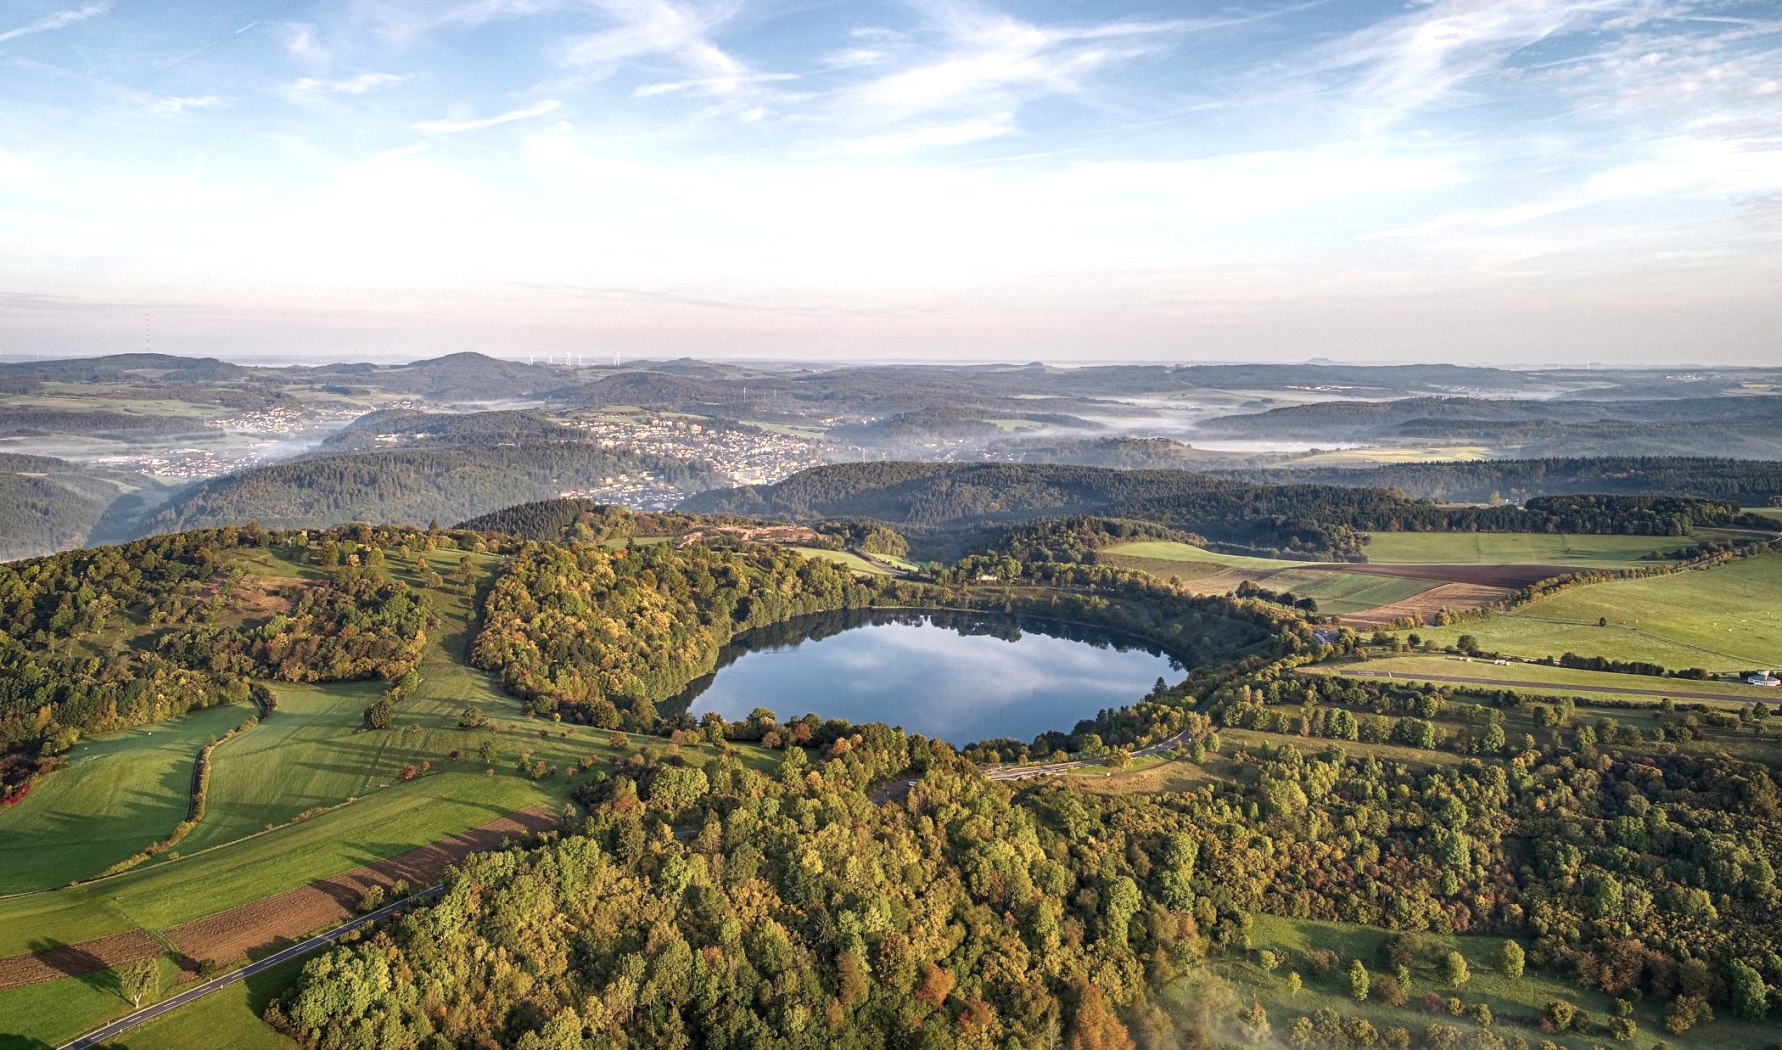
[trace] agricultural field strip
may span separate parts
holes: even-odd
[[[349,913],[342,897],[376,884],[387,886],[399,878],[431,881],[452,864],[476,850],[490,848],[504,838],[545,829],[554,819],[539,810],[521,811],[391,857],[255,901],[186,922],[166,930],[164,938],[185,955],[229,961],[229,953],[208,950],[220,941],[231,947],[258,942],[264,947],[305,933]],[[115,936],[50,950],[24,953],[0,959],[0,990],[97,971],[116,961],[131,961],[123,956],[143,957],[141,950],[101,951]],[[138,932],[148,928],[139,922]]]
[[[1574,690],[1644,697],[1648,696],[1720,702],[1735,706],[1745,702],[1782,701],[1776,690],[1730,683],[1705,682],[1554,667],[1523,662],[1496,665],[1487,660],[1468,663],[1457,657],[1412,656],[1379,658],[1350,663],[1316,665],[1301,669],[1301,673],[1353,678],[1390,676],[1405,679],[1557,693]]]

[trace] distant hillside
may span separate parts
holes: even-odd
[[[294,375],[323,383],[333,379],[344,385],[417,395],[433,401],[495,401],[531,396],[563,385],[567,374],[560,368],[499,359],[475,352],[462,352],[390,368],[357,364],[330,365],[292,371]]]
[[[0,561],[9,561],[84,545],[96,523],[126,488],[152,488],[154,483],[139,476],[66,462],[50,457],[0,454]]]
[[[757,526],[761,524],[743,518],[693,515],[678,511],[646,512],[579,498],[562,498],[515,505],[462,522],[457,528],[479,532],[497,532],[529,540],[555,542],[574,539],[591,542],[677,537],[698,530],[741,525]]]
[[[1450,432],[1464,435],[1482,426],[1531,421],[1547,421],[1574,425],[1613,422],[1667,423],[1782,423],[1782,396],[1738,396],[1615,401],[1532,400],[1418,397],[1381,401],[1329,401],[1283,407],[1258,413],[1225,416],[1203,421],[1199,429],[1211,433],[1313,440],[1388,435],[1404,427],[1423,437]]]
[[[506,410],[457,414],[395,409],[386,409],[369,413],[355,420],[323,442],[323,448],[376,448],[378,435],[394,434],[407,438],[448,442],[461,441],[534,441],[542,439],[574,440],[578,433],[533,411]]]
[[[77,410],[29,407],[12,407],[0,412],[0,436],[43,434],[127,434],[133,437],[179,434],[204,431],[202,421],[183,417],[161,416],[103,410]]]
[[[597,381],[552,391],[552,398],[596,407],[606,405],[672,405],[695,404],[706,405],[733,401],[744,395],[742,386],[733,387],[723,382],[653,371],[626,371],[607,376]]]
[[[595,487],[606,477],[649,470],[690,491],[721,482],[705,465],[579,443],[538,441],[521,444],[488,444],[439,447],[424,446],[306,457],[239,472],[193,485],[141,520],[111,526],[138,535],[253,521],[276,528],[315,527],[358,521],[416,524],[457,521],[519,503],[548,499],[567,489]]]
[[[1228,546],[1340,559],[1361,558],[1360,531],[1552,531],[1683,535],[1696,525],[1738,523],[1738,504],[1655,497],[1561,497],[1533,501],[1525,508],[1445,508],[1384,489],[1308,484],[1253,484],[1176,470],[1121,471],[1077,466],[890,462],[839,464],[805,470],[777,484],[695,494],[680,506],[683,511],[805,521],[849,517],[869,518],[911,530],[911,536],[982,530],[995,525],[1066,515],[1134,519],[1202,535]]]
[[[1561,458],[1401,464],[1367,468],[1313,468],[1218,470],[1218,475],[1246,481],[1392,488],[1417,498],[1449,502],[1487,502],[1493,498],[1522,499],[1534,496],[1588,493],[1660,494],[1731,500],[1747,506],[1767,506],[1782,498],[1782,462],[1736,459],[1662,456],[1610,456],[1595,458]]]
[[[150,377],[172,382],[209,382],[240,379],[251,371],[243,366],[212,358],[193,358],[151,353],[131,353],[90,358],[66,359],[0,364],[0,375],[32,375],[53,381],[86,383],[114,381],[138,381]]]
[[[1189,445],[1164,438],[1099,437],[1078,439],[1013,439],[992,443],[990,452],[996,459],[1022,463],[1038,464],[1043,463],[1103,467],[1126,470],[1137,469],[1204,469],[1209,465],[1228,459],[1226,455],[1198,450]]]

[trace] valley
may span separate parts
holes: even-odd
[[[386,377],[391,405],[327,434],[313,453],[179,488],[149,478],[137,503],[94,510],[121,541],[0,565],[0,724],[6,745],[0,851],[0,1045],[56,1045],[132,1011],[122,983],[140,963],[159,999],[425,885],[438,901],[129,1030],[128,1046],[177,1046],[214,1031],[240,1046],[350,1045],[391,959],[437,990],[440,1007],[380,1013],[393,1045],[462,1040],[507,1016],[503,952],[561,956],[560,927],[596,963],[543,966],[525,1001],[569,1002],[589,1040],[673,1040],[693,1008],[671,965],[825,1026],[997,1031],[1018,1042],[1096,1024],[1135,1038],[1505,1050],[1538,1042],[1585,1050],[1633,1032],[1676,1048],[1767,1050],[1772,933],[1782,696],[1741,679],[1774,663],[1782,558],[1770,467],[1754,461],[1631,460],[1603,492],[1588,459],[1334,467],[1324,454],[1212,453],[1179,470],[1183,446],[1045,437],[1094,414],[1046,376],[970,375],[988,430],[924,376],[926,406],[890,426],[795,408],[823,373],[597,377],[524,409],[469,410],[428,400],[453,387],[424,362]],[[1443,500],[1370,484],[1416,468],[1425,492],[1554,480],[1515,499]],[[1115,466],[999,460],[998,443],[1032,432],[1022,453],[1147,456]],[[599,485],[647,475],[654,495],[616,506]],[[558,400],[626,396],[585,427]],[[1745,859],[1696,873],[1676,864],[1704,847]],[[1025,961],[994,980],[969,961],[991,950]],[[455,361],[546,387],[561,375]],[[672,418],[635,407],[663,389],[677,397]],[[882,458],[933,435],[927,463]],[[45,483],[79,469],[18,459]],[[732,428],[716,408],[754,389]]]

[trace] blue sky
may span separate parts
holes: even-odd
[[[477,348],[487,352],[965,360],[1457,360],[1782,363],[1782,10],[1773,3],[1516,0],[1285,3],[504,0],[153,3],[146,0],[13,0],[0,11],[0,353],[91,353],[153,348],[241,356],[403,356]]]

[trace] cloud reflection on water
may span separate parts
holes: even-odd
[[[1023,629],[1017,642],[985,634],[967,634],[926,622],[868,624],[822,638],[750,652],[720,670],[709,686],[691,701],[693,715],[715,710],[728,719],[743,719],[756,707],[766,706],[786,719],[806,712],[856,722],[883,722],[959,744],[998,737],[1028,740],[1046,730],[1067,730],[1103,708],[1129,705],[1147,693],[1158,677],[1178,678],[1169,658],[1139,649],[1120,650]]]

